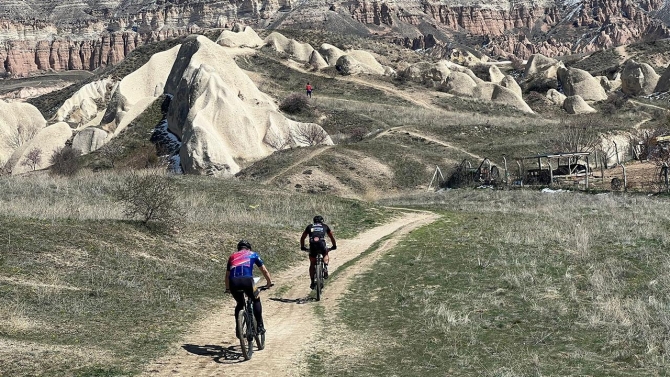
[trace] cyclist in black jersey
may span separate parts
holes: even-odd
[[[329,226],[325,224],[322,216],[317,215],[313,219],[313,223],[308,225],[304,231],[300,240],[301,246],[301,250],[309,252],[310,265],[309,270],[311,282],[310,288],[314,289],[316,285],[315,281],[316,267],[316,258],[317,254],[322,254],[323,256],[325,267],[324,274],[324,278],[328,278],[327,266],[329,262],[329,258],[328,254],[330,250],[336,250],[336,241]],[[330,238],[331,244],[330,248],[327,247],[325,238],[326,234]],[[305,240],[309,235],[309,250],[305,245]]]

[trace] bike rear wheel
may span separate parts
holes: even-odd
[[[240,311],[237,318],[238,326],[240,330],[239,338],[242,352],[244,359],[248,360],[252,357],[253,353],[254,331],[253,322],[248,320],[248,314],[244,311]]]
[[[321,258],[318,258],[316,268],[316,300],[320,302],[322,292],[323,284],[323,262]]]

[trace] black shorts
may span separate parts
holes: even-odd
[[[309,254],[310,258],[317,258],[315,257],[319,254],[325,255],[324,256],[328,255],[328,250],[325,242],[318,242],[316,243],[311,243],[310,246]]]
[[[253,277],[231,277],[229,281],[230,281],[230,290],[233,296],[238,303],[245,303],[244,294],[251,298],[255,301],[257,299],[254,294],[254,282]]]

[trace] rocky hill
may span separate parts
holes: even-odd
[[[208,28],[220,28],[242,21],[257,28],[292,28],[326,30],[344,34],[371,35],[376,34],[413,49],[430,48],[441,57],[449,53],[455,44],[471,47],[495,57],[508,58],[512,55],[524,59],[535,53],[552,56],[575,52],[587,52],[637,41],[670,37],[667,21],[670,17],[666,0],[581,0],[507,1],[484,2],[467,0],[453,1],[335,1],[305,0],[297,2],[288,0],[251,0],[239,3],[213,0],[197,1],[151,0],[79,1],[63,4],[53,1],[3,1],[0,7],[0,75],[23,76],[50,70],[91,70],[118,62],[139,45]]]

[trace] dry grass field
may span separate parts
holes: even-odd
[[[384,204],[409,206],[437,211],[443,216],[441,220],[414,232],[384,257],[368,272],[359,276],[335,313],[325,313],[328,319],[326,346],[313,352],[310,358],[311,374],[346,376],[417,375],[499,376],[582,375],[637,376],[663,375],[668,368],[666,356],[670,343],[666,335],[670,320],[667,314],[670,292],[667,253],[669,244],[670,204],[666,198],[607,194],[593,195],[574,193],[547,194],[530,191],[454,190],[387,200]]]
[[[496,376],[561,375],[664,375],[667,366],[670,290],[667,255],[670,205],[666,196],[614,193],[541,193],[535,190],[447,190],[435,193],[426,189],[438,165],[446,175],[465,158],[476,165],[486,156],[495,163],[555,149],[566,122],[577,124],[586,117],[561,115],[556,110],[529,115],[504,106],[456,97],[391,77],[344,77],[331,72],[309,72],[265,47],[255,55],[239,56],[237,62],[260,88],[279,103],[311,82],[316,91],[304,109],[288,116],[299,121],[321,123],[337,143],[333,146],[283,150],[248,166],[233,180],[199,176],[169,176],[180,217],[166,225],[144,225],[137,219],[126,219],[117,194],[134,169],[142,170],[158,160],[149,136],[163,116],[159,99],[121,135],[109,143],[122,151],[115,162],[96,152],[81,158],[83,170],[73,178],[54,177],[46,171],[0,179],[0,376],[137,376],[145,365],[163,354],[196,322],[222,303],[225,260],[239,238],[248,238],[275,272],[305,258],[297,249],[300,232],[315,213],[322,213],[340,238],[348,238],[386,221],[398,206],[439,213],[439,221],[411,232],[370,270],[355,278],[346,295],[326,312],[322,304],[314,304],[314,313],[328,319],[324,343],[308,354],[306,375],[399,376],[428,375]],[[645,127],[666,127],[667,113],[646,99],[599,114],[598,132],[623,131],[645,121]],[[332,42],[342,47],[375,48],[385,63],[431,58],[354,37],[339,37]],[[127,61],[107,72],[122,77],[146,61],[151,54],[179,42],[165,41],[135,50]],[[617,55],[610,50],[573,63],[591,71],[606,72]],[[77,86],[31,100],[47,117]],[[326,42],[327,33],[303,36],[314,45]],[[286,33],[300,39],[299,30]],[[607,190],[606,180],[596,190]],[[364,254],[373,253],[383,240]]]

